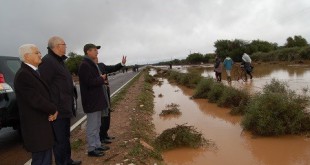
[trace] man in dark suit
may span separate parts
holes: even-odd
[[[101,118],[100,135],[100,139],[102,143],[106,143],[107,144],[111,143],[111,140],[116,138],[108,135],[108,131],[110,127],[110,123],[111,117],[110,112],[111,114],[111,108],[109,108],[108,111],[108,115],[106,116],[102,116]],[[123,56],[122,61],[122,62],[115,65],[106,65],[103,63],[99,63],[97,64],[102,74],[107,74],[118,71],[119,70],[125,65],[126,61],[126,56]],[[108,77],[107,76],[106,83],[106,84],[109,102],[111,105],[110,94],[110,90],[108,81]],[[98,62],[98,59],[97,60]]]
[[[42,64],[38,67],[41,74],[42,79],[46,82],[51,92],[51,96],[52,102],[56,105],[59,112],[58,118],[53,124],[53,128],[56,138],[56,142],[53,149],[56,165],[77,165],[81,164],[81,161],[73,161],[71,157],[70,134],[70,119],[73,115],[73,105],[74,89],[72,77],[69,71],[65,65],[64,61],[67,57],[65,56],[66,52],[66,44],[63,39],[57,36],[49,38],[48,45],[48,54],[44,56],[42,60]]]
[[[35,45],[31,44],[24,44],[19,49],[20,58],[22,62],[21,67],[16,74],[14,82],[14,87],[18,104],[20,117],[21,127],[22,136],[24,140],[24,145],[27,151],[32,152],[32,165],[50,165],[52,162],[52,147],[54,143],[54,137],[53,130],[51,124],[52,121],[56,120],[58,113],[57,108],[51,101],[49,90],[47,86],[44,82],[40,77],[40,75],[37,71],[37,67],[41,62],[41,53]]]

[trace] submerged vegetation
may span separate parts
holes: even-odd
[[[272,135],[295,134],[301,132],[310,130],[309,119],[309,115],[304,111],[309,102],[309,98],[305,96],[298,95],[293,91],[289,89],[285,83],[278,81],[273,79],[270,84],[265,85],[262,92],[257,94],[253,96],[249,103],[246,107],[247,110],[242,122],[242,126],[247,130],[259,135]]]
[[[299,95],[289,89],[286,83],[273,79],[270,84],[266,84],[261,92],[250,95],[246,90],[241,90],[218,83],[211,77],[201,78],[200,74],[198,78],[196,73],[181,73],[169,70],[161,76],[166,76],[169,80],[185,86],[184,82],[188,83],[186,86],[194,88],[194,93],[193,98],[204,98],[213,103],[217,103],[219,106],[229,108],[231,109],[230,113],[234,115],[239,114],[244,116],[241,124],[245,130],[253,132],[254,134],[266,136],[290,134],[296,134],[310,131],[310,114],[306,112],[306,108],[309,102],[309,98],[305,95]],[[194,77],[196,81],[191,80],[183,81],[182,80],[190,77]]]
[[[174,103],[172,103],[167,105],[166,104],[166,109],[162,110],[162,112],[158,115],[162,116],[169,115],[181,115],[180,108],[179,110],[179,105]]]
[[[185,86],[191,88],[195,88],[196,86],[202,78],[198,72],[193,72],[190,74],[185,73],[181,73],[174,71],[169,71],[166,73],[170,75],[169,76],[168,79],[171,80],[175,81],[177,83]]]
[[[167,129],[160,134],[155,140],[155,146],[158,150],[163,151],[181,147],[188,147],[195,148],[208,146],[211,143],[203,137],[202,133],[198,132],[193,126],[179,125],[177,125],[177,126],[173,128]]]

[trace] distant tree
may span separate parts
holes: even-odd
[[[180,65],[181,63],[182,62],[178,59],[175,59],[171,61],[171,64],[174,65]]]
[[[248,46],[248,53],[251,54],[255,53],[256,52],[269,52],[277,49],[277,43],[271,43],[266,41],[258,40],[253,40]]]
[[[187,62],[191,64],[198,64],[204,61],[204,56],[200,53],[193,53],[189,55],[188,56],[186,59]]]
[[[308,45],[307,40],[301,36],[299,34],[298,36],[294,36],[294,38],[290,37],[287,38],[287,42],[285,43],[285,47],[303,47]]]
[[[76,74],[77,76],[78,72],[79,66],[83,58],[83,56],[81,55],[79,55],[73,52],[70,52],[68,55],[69,58],[67,59],[65,63],[69,70],[71,74]]]
[[[215,53],[222,58],[226,58],[224,57],[229,56],[235,61],[241,61],[241,55],[245,52],[249,52],[248,46],[249,44],[247,41],[239,39],[236,39],[232,41],[228,40],[217,40],[214,45],[216,49]]]
[[[210,59],[214,57],[216,55],[213,53],[209,53],[205,54],[203,58],[204,58],[203,61],[204,63],[208,63],[210,60]]]

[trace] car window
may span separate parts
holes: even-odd
[[[8,60],[6,61],[7,65],[7,66],[11,72],[15,73],[14,74],[14,76],[20,67],[20,65],[21,65],[19,60]]]

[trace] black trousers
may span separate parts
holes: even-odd
[[[218,82],[221,82],[221,72],[215,72],[216,78]]]
[[[33,152],[32,155],[32,160],[31,165],[51,165],[52,163],[52,148],[50,148],[50,149],[38,152]]]
[[[101,122],[100,131],[99,136],[100,134],[100,140],[104,140],[107,136],[108,138],[108,131],[110,127],[110,122],[111,118],[110,113],[111,113],[109,109],[109,111],[108,116],[104,117],[101,118]]]
[[[67,165],[67,164],[72,162],[71,157],[70,135],[70,118],[58,118],[58,119],[54,121],[52,125],[53,127],[54,132],[56,141],[54,146],[53,147],[53,151],[55,159],[56,164],[59,165]]]

